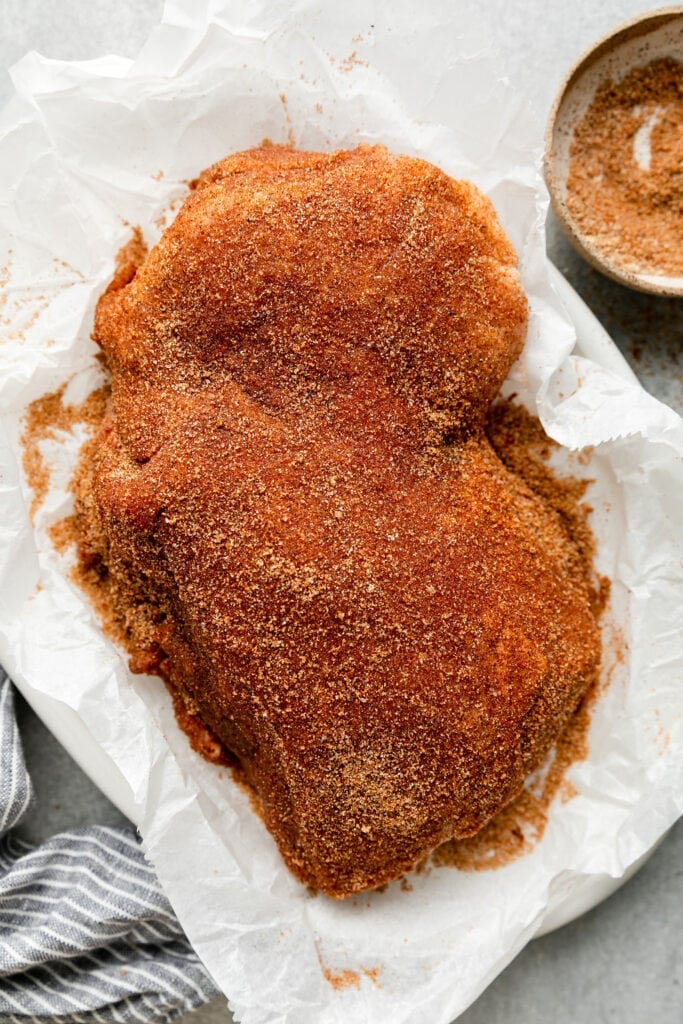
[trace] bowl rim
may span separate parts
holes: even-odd
[[[554,144],[559,112],[565,98],[586,71],[601,57],[609,53],[617,45],[648,34],[655,29],[683,17],[683,5],[655,8],[622,22],[601,36],[581,53],[565,75],[552,104],[545,128],[543,169],[552,209],[568,239],[587,262],[611,279],[634,290],[666,297],[683,297],[683,276],[670,279],[677,284],[666,284],[663,279],[655,282],[642,278],[637,272],[624,268],[607,256],[584,236],[571,215],[561,194],[559,178],[556,172]]]

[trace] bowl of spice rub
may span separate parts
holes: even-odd
[[[564,82],[550,116],[546,139],[545,172],[553,209],[573,245],[596,268],[624,285],[646,292],[683,297],[683,6],[658,10],[621,25],[582,56]]]

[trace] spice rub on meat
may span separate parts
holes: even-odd
[[[428,163],[369,147],[323,155],[266,146],[227,158],[204,172],[171,227],[139,266],[122,267],[97,307],[95,330],[113,380],[110,409],[80,473],[77,511],[83,564],[98,571],[126,635],[134,669],[160,673],[187,712],[198,717],[239,760],[286,862],[301,880],[337,898],[379,885],[410,869],[444,838],[473,835],[521,789],[525,776],[542,761],[594,677],[600,651],[588,573],[560,518],[499,462],[484,433],[485,415],[522,344],[528,315],[511,248],[488,201],[468,182],[454,181]]]

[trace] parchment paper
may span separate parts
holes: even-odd
[[[146,849],[193,944],[244,1024],[445,1024],[468,1005],[535,932],[545,913],[592,874],[618,877],[661,836],[683,809],[681,498],[683,491],[683,427],[678,417],[639,388],[572,354],[573,329],[548,284],[543,241],[545,198],[537,167],[541,131],[487,49],[478,15],[462,4],[393,2],[171,2],[136,62],[110,57],[84,63],[60,63],[30,54],[13,69],[17,94],[0,122],[0,223],[7,251],[2,278],[0,557],[0,659],[14,677],[71,706],[116,763],[132,792]],[[612,603],[605,632],[605,673],[611,684],[593,714],[589,757],[570,770],[575,798],[554,804],[546,835],[531,854],[497,871],[467,874],[446,868],[413,877],[411,892],[398,886],[341,903],[310,895],[287,873],[267,832],[227,774],[199,760],[175,725],[168,697],[160,681],[130,676],[123,657],[104,636],[87,602],[66,576],[69,558],[56,555],[45,530],[71,508],[67,485],[83,430],[44,447],[55,468],[49,493],[31,528],[27,512],[31,495],[19,468],[21,418],[29,401],[69,380],[66,400],[80,401],[100,380],[90,333],[94,303],[112,275],[115,254],[137,224],[153,244],[192,177],[213,160],[266,138],[312,148],[338,148],[370,140],[432,160],[452,175],[470,177],[490,195],[517,250],[532,312],[528,343],[507,384],[540,414],[549,433],[570,448],[595,446],[590,466],[593,525],[599,540],[598,569],[612,578]]]

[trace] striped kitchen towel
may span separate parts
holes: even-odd
[[[15,718],[12,684],[0,668],[0,1023],[7,1024],[134,1024],[173,1021],[218,993],[191,947],[142,852],[134,830],[94,826],[62,832],[36,848],[20,840],[10,832],[29,807],[32,795]]]

